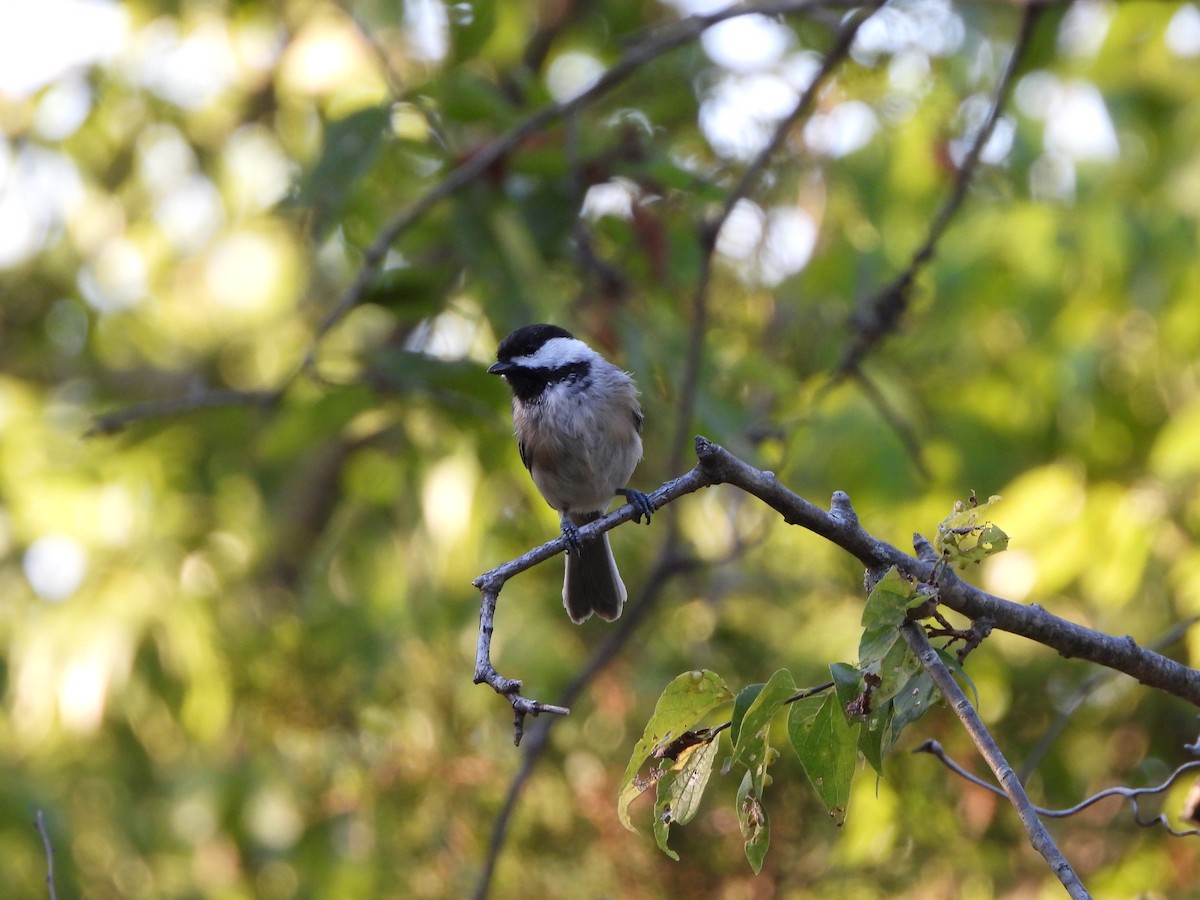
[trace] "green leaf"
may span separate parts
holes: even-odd
[[[851,784],[857,760],[860,724],[847,721],[836,693],[825,696],[818,705],[800,701],[792,705],[788,720],[788,732],[790,741],[806,774],[836,825],[840,827],[844,822],[849,799]]]
[[[496,15],[495,4],[488,2],[477,2],[468,4],[454,4],[450,16],[450,44],[454,62],[461,63],[477,55],[491,36],[496,26]]]
[[[756,735],[768,727],[771,721],[789,697],[796,693],[797,688],[791,675],[786,669],[780,669],[774,673],[766,684],[762,686],[743,715],[735,742],[733,755],[736,762],[746,762],[744,757]]]
[[[925,713],[937,700],[939,693],[931,677],[923,670],[909,679],[900,687],[892,701],[893,717],[891,725],[893,742],[897,740],[905,727],[921,718]]]
[[[877,774],[882,775],[883,756],[892,745],[891,733],[892,703],[888,699],[876,706],[866,719],[865,725],[859,733],[858,748]]]
[[[880,663],[878,671],[880,682],[874,693],[875,702],[880,702],[894,698],[912,678],[923,671],[919,660],[904,641],[900,640],[890,648],[887,654]]]
[[[766,770],[769,763],[769,731],[771,722],[788,698],[797,691],[790,672],[782,669],[777,671],[761,689],[744,714],[732,755],[732,761],[747,767],[754,781],[756,792],[761,796],[765,781]]]
[[[735,698],[731,718],[730,736],[735,747],[739,740],[743,718],[748,710],[765,686],[765,684],[760,683],[749,685],[741,689]]]
[[[862,673],[857,667],[847,663],[837,662],[829,665],[838,699],[843,709],[859,697],[865,687]]]
[[[660,789],[654,807],[654,814],[652,829],[657,845],[661,851],[674,860],[679,861],[678,853],[669,848],[668,844],[670,824],[672,820],[670,809],[669,798],[663,794],[661,789],[663,782],[669,779],[673,779],[673,773],[668,773],[659,783]]]
[[[715,738],[688,753],[675,772],[670,786],[671,816],[673,822],[683,825],[691,821],[698,812],[700,803],[714,766],[719,746],[719,739]],[[660,796],[662,792],[662,782],[660,782]]]
[[[917,595],[913,584],[893,566],[879,581],[872,590],[864,607],[861,623],[864,629],[859,648],[860,667],[867,667],[883,658],[899,638],[898,628],[905,620],[908,608]]]
[[[708,670],[697,670],[682,674],[674,679],[661,694],[654,711],[634,749],[624,775],[618,799],[618,816],[623,825],[632,832],[637,830],[629,818],[628,805],[648,787],[651,781],[637,779],[638,771],[655,748],[688,730],[715,707],[730,700],[731,694],[720,676]]]
[[[961,682],[971,690],[975,707],[979,706],[979,696],[977,687],[967,673],[956,655],[940,648],[935,648],[939,657],[957,678]]]
[[[769,821],[760,797],[755,791],[751,773],[748,771],[743,778],[737,794],[736,809],[740,828],[745,841],[744,847],[747,858],[755,874],[759,873],[769,846],[770,832]]]

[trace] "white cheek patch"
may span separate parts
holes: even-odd
[[[593,358],[594,352],[581,339],[557,337],[549,340],[534,353],[511,359],[513,364],[523,368],[538,369],[554,369],[587,361]]]

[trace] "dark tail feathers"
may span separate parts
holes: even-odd
[[[607,534],[603,534],[599,538],[584,542],[579,553],[567,552],[563,591],[564,606],[571,620],[577,624],[582,623],[594,613],[606,621],[613,621],[620,616],[627,594],[612,554]]]

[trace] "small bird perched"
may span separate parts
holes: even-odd
[[[583,544],[577,528],[602,517],[615,495],[623,495],[649,523],[654,506],[647,494],[624,487],[642,456],[641,430],[643,418],[637,399],[637,389],[630,376],[560,326],[537,324],[516,329],[499,344],[496,363],[486,371],[503,376],[513,393],[512,412],[521,458],[545,500],[560,513],[562,535],[569,544],[563,590],[563,603],[572,622],[582,623],[594,612],[607,622],[619,618],[627,593],[615,564],[607,534]]]

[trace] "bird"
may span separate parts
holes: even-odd
[[[614,621],[620,616],[628,594],[615,563],[607,533],[584,542],[577,529],[603,515],[616,495],[624,496],[636,509],[635,519],[649,521],[655,505],[647,494],[626,486],[644,452],[641,437],[643,418],[632,377],[561,326],[543,323],[520,326],[499,343],[495,362],[486,372],[503,377],[512,392],[512,414],[520,457],[545,501],[560,514],[561,533],[568,546],[562,596],[567,615],[578,625],[595,613],[601,620]]]

